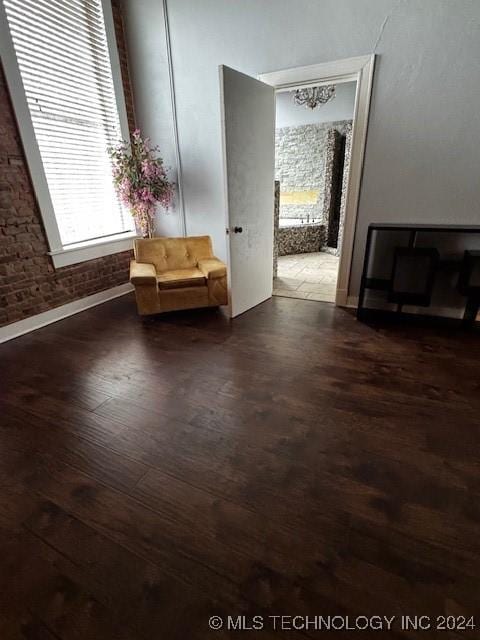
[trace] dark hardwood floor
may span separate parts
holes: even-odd
[[[243,632],[261,638],[357,638],[357,631],[274,630],[269,615],[350,616],[397,616],[390,631],[363,633],[361,637],[471,638],[480,636],[480,342],[477,334],[411,327],[373,328],[357,322],[351,313],[320,303],[276,297],[229,324],[217,310],[205,310],[142,320],[136,316],[133,298],[128,295],[0,346],[0,639],[164,640],[230,637],[227,616],[264,616],[264,630]],[[431,616],[431,629],[420,633],[401,629],[400,615]],[[454,616],[457,631],[435,630],[437,616]],[[221,615],[224,629],[210,632],[208,624],[210,616]],[[475,616],[473,630],[457,628],[463,617]]]

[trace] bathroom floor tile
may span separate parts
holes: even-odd
[[[298,295],[300,294],[296,290],[284,289],[279,289],[275,288],[273,291],[273,295],[283,297],[299,298],[304,299],[306,298],[302,295]]]
[[[279,289],[287,289],[294,290],[298,288],[301,283],[299,280],[291,277],[287,277],[281,276],[283,277],[278,277],[274,279],[274,288]]]
[[[325,302],[334,303],[335,301],[335,293],[316,293],[312,292],[307,294],[307,298],[305,299]]]
[[[313,293],[321,293],[330,294],[332,291],[332,286],[328,283],[321,283],[303,282],[295,288],[300,292]]]
[[[279,256],[278,261],[278,276],[274,281],[274,295],[328,302],[334,302],[336,292],[339,258],[328,253],[322,252],[315,253],[297,254],[290,256]]]

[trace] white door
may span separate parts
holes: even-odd
[[[220,93],[221,97],[226,205],[226,223],[229,270],[229,295],[231,316],[235,317],[271,297],[273,280],[273,229],[275,138],[275,97],[274,88],[244,74],[222,65],[220,69]]]

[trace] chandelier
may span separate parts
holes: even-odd
[[[318,106],[326,103],[335,96],[335,85],[329,85],[327,86],[317,86],[308,88],[298,89],[295,92],[293,97],[295,104],[302,106],[304,105],[313,110]]]

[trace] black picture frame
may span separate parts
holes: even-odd
[[[477,274],[477,269],[480,273],[480,251],[465,250],[460,270],[458,283],[457,287],[460,293],[466,297],[480,299],[480,278],[478,284],[472,281],[473,276]]]
[[[451,326],[460,324],[471,329],[477,328],[476,319],[480,310],[480,298],[475,295],[466,297],[463,319],[456,319],[439,315],[415,314],[404,312],[402,304],[397,304],[396,311],[381,309],[366,304],[366,292],[372,290],[383,291],[387,293],[390,289],[390,279],[378,276],[370,271],[374,244],[385,234],[399,233],[402,240],[408,233],[408,247],[412,249],[423,235],[432,233],[456,237],[459,233],[480,238],[480,225],[449,224],[451,225],[433,224],[387,223],[372,222],[368,225],[366,242],[357,310],[357,318],[362,321],[372,320],[380,317],[384,320],[395,320],[401,318],[405,321],[417,323],[432,323],[436,322]],[[463,259],[449,263],[460,271]],[[439,268],[443,262],[439,261]],[[458,285],[458,281],[454,286]]]
[[[388,292],[388,302],[404,305],[424,306],[426,307],[430,305],[435,278],[439,260],[439,252],[436,248],[395,247],[392,272]]]

